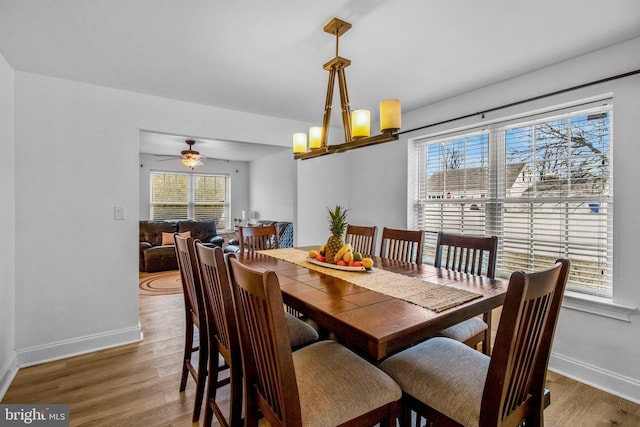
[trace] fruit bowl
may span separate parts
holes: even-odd
[[[372,268],[368,269],[363,266],[352,266],[354,267],[347,266],[343,266],[320,261],[315,259],[309,258],[305,260],[313,264],[321,266],[338,270],[346,271],[359,272],[365,272],[372,271]]]

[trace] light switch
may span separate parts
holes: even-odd
[[[115,206],[114,209],[114,219],[117,220],[124,220],[125,218],[125,207],[123,206]]]

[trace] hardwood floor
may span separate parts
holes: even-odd
[[[180,426],[199,425],[191,423],[194,383],[190,378],[185,393],[179,393],[180,366],[183,338],[183,295],[140,296],[140,319],[144,333],[143,342],[105,350],[21,369],[1,403],[70,403],[70,426]],[[551,392],[552,404],[545,411],[546,427],[563,427],[640,426],[640,406],[559,375],[549,372],[547,385]],[[219,399],[226,407],[228,398],[228,386],[220,390]]]

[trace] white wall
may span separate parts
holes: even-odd
[[[296,163],[292,156],[290,147],[287,147],[283,152],[271,155],[251,162],[250,185],[250,198],[249,209],[257,214],[257,219],[294,222],[294,204],[296,188]]]
[[[338,154],[298,163],[298,207],[302,215],[324,217],[323,208],[332,203],[343,203],[353,209],[350,218],[353,222],[406,227],[412,224],[411,212],[414,196],[407,184],[413,177],[414,158],[410,158],[409,138],[422,136],[445,127],[437,127],[402,135],[400,141],[351,151],[347,161]],[[640,289],[637,278],[637,242],[640,238],[640,222],[636,219],[640,206],[637,185],[640,125],[640,75],[629,77],[486,115],[487,119],[550,106],[611,92],[615,98],[613,115],[615,208],[614,215],[614,303],[640,308]],[[567,307],[562,309],[550,367],[569,376],[640,403],[640,319],[636,310],[626,322],[582,311]],[[403,129],[410,129],[607,77],[640,68],[640,38],[617,46],[574,59],[498,84],[490,86],[403,114]],[[330,174],[348,170],[350,189],[336,188],[319,197],[315,189],[318,182],[310,178],[321,169]],[[299,239],[306,244],[319,242],[316,217],[311,222],[299,217]],[[451,127],[480,122],[478,117],[448,125]]]
[[[15,128],[16,164],[24,165],[15,169],[16,220],[15,283],[15,341],[19,364],[23,366],[140,339],[138,319],[138,231],[140,189],[139,133],[141,129],[154,131],[277,145],[289,139],[294,129],[308,127],[308,124],[227,110],[122,91],[15,71]],[[125,206],[126,220],[114,221],[114,206]]]
[[[304,246],[309,245],[324,244],[330,234],[327,208],[334,208],[337,204],[349,209],[354,209],[350,199],[351,191],[359,191],[359,189],[353,189],[354,183],[349,181],[350,175],[349,153],[342,153],[305,160],[297,161],[297,174],[296,227],[297,245]],[[363,190],[370,194],[370,190]],[[348,220],[352,218],[349,213]]]
[[[3,243],[0,247],[0,400],[4,394],[17,370],[17,364],[15,350],[15,187],[15,144],[14,121],[14,72],[0,53],[0,202],[0,223],[4,224]]]
[[[205,159],[202,166],[197,167],[196,172],[227,175],[230,181],[231,193],[230,207],[231,206],[229,229],[233,229],[233,218],[241,218],[241,210],[248,210],[250,205],[249,197],[250,167],[249,162],[227,161],[212,159]],[[150,171],[179,172],[190,172],[178,159],[168,160],[166,156],[156,156],[148,154],[140,154],[140,178],[139,215],[141,220],[148,220],[150,216]],[[219,234],[225,229],[218,229]]]

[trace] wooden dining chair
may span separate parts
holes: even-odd
[[[375,254],[375,249],[377,226],[360,226],[348,224],[345,236],[345,242],[351,244],[353,252],[359,252],[364,256],[371,256]]]
[[[269,225],[267,226],[254,226],[246,227],[240,226],[238,232],[239,236],[240,252],[242,253],[247,252],[251,253],[260,250],[275,249],[279,248],[279,240],[275,225]]]
[[[495,278],[496,263],[498,246],[498,241],[497,237],[467,235],[439,232],[437,238],[434,266],[440,268],[473,275],[484,276],[491,279]],[[481,343],[482,353],[490,355],[491,349],[491,310],[478,317],[471,318],[441,331],[441,335],[460,341],[474,348]]]
[[[287,329],[282,308],[283,301],[277,274],[272,271],[260,272],[242,264],[230,253],[228,260],[236,314],[240,328],[240,338],[245,379],[245,426],[254,427],[258,425],[259,413],[272,426],[302,426],[374,425],[395,426],[398,400],[402,392],[393,380],[376,367],[333,340],[319,341],[294,352],[290,349]]]
[[[409,262],[418,264],[422,264],[422,259],[424,243],[424,230],[413,230],[393,229],[384,227],[382,233],[382,239],[380,257],[395,260]]]
[[[191,375],[196,384],[194,407],[192,419],[195,423],[199,420],[207,375],[208,353],[208,332],[204,306],[204,300],[202,295],[199,275],[191,253],[193,241],[192,237],[182,237],[175,233],[174,238],[178,266],[180,273],[183,291],[185,310],[185,337],[180,388],[181,392],[185,390],[188,377]],[[197,352],[197,363],[192,363],[192,356]],[[197,334],[198,342],[194,343],[194,334]]]
[[[545,382],[550,353],[570,264],[569,259],[558,259],[554,266],[546,270],[531,273],[515,272],[511,275],[499,325],[494,349],[491,357],[476,351],[458,341],[443,337],[432,338],[386,359],[380,366],[396,380],[403,390],[401,425],[408,425],[412,410],[427,419],[431,426],[445,425],[514,427],[522,425],[537,427],[543,425],[543,410],[545,406]]]
[[[204,300],[204,310],[208,328],[209,357],[208,364],[209,376],[206,399],[204,426],[211,426],[214,414],[221,426],[241,426],[243,422],[241,415],[243,390],[241,354],[237,327],[227,266],[222,249],[218,247],[208,247],[195,240],[192,245],[200,278]],[[317,331],[304,321],[286,312],[285,320],[291,347],[296,349],[318,340],[319,336]],[[217,389],[230,383],[229,404],[229,411],[222,410],[216,400]],[[229,377],[219,381],[220,366],[219,355],[224,359],[224,369],[229,368]],[[224,418],[226,412],[229,418]]]
[[[193,244],[200,276],[205,305],[205,310],[208,327],[209,357],[208,363],[209,377],[207,389],[204,426],[211,426],[214,414],[221,426],[238,427],[242,425],[242,397],[243,393],[242,378],[242,365],[237,325],[233,309],[233,302],[226,264],[222,249],[218,247],[214,248],[204,246],[197,239]],[[217,389],[230,383],[229,398],[229,411],[223,410],[216,400]],[[225,380],[219,380],[220,366],[219,355],[224,359],[224,367],[229,369],[229,377]]]

